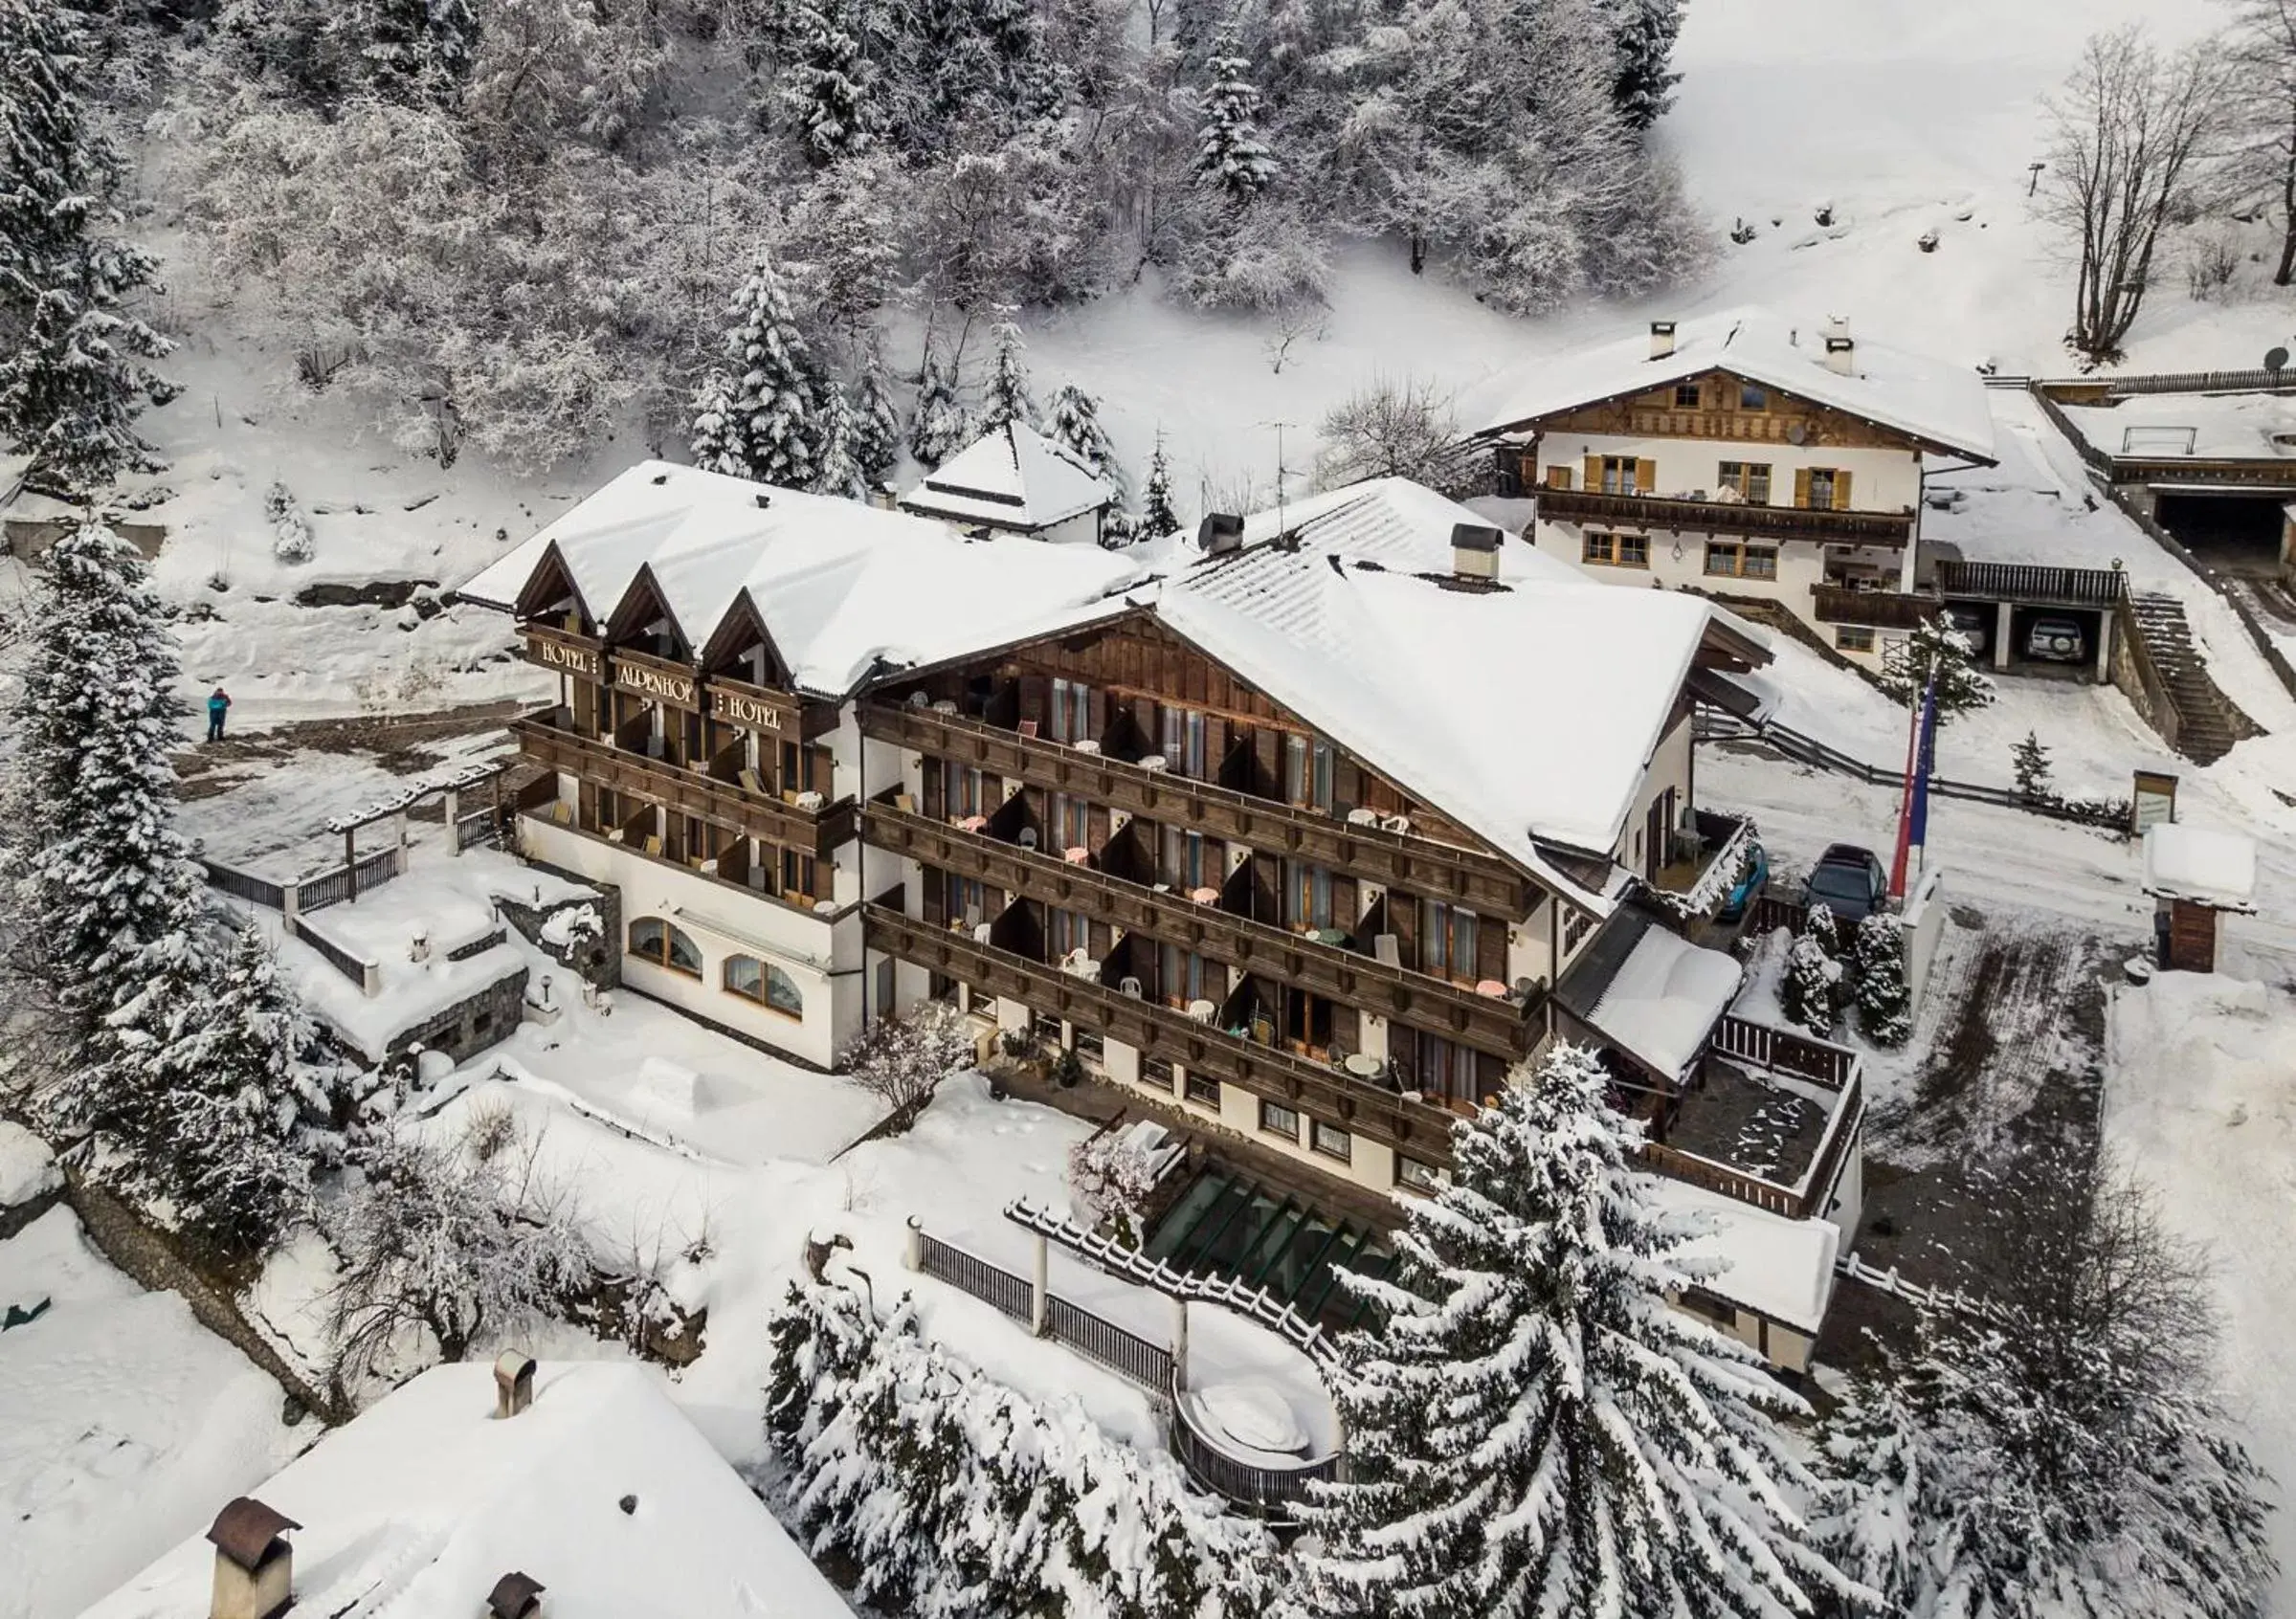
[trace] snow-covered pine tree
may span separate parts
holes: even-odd
[[[897,466],[901,453],[902,428],[877,346],[873,342],[864,354],[854,403],[851,455],[867,489],[884,483]]]
[[[1454,1181],[1406,1210],[1394,1280],[1341,1279],[1384,1316],[1384,1325],[1348,1337],[1331,1382],[1349,1444],[1347,1480],[1322,1488],[1307,1515],[1322,1547],[1305,1557],[1309,1609],[1329,1616],[1407,1613],[1456,1619],[1493,1614],[1568,1614],[1577,1619],[1689,1614],[1792,1614],[1855,1590],[1809,1542],[1789,1494],[1816,1487],[1788,1446],[1779,1422],[1806,1408],[1768,1377],[1755,1353],[1666,1302],[1712,1272],[1678,1253],[1699,1225],[1657,1207],[1627,1161],[1640,1131],[1606,1106],[1607,1075],[1590,1051],[1560,1045],[1494,1105],[1453,1127]]]
[[[843,0],[799,0],[791,10],[786,48],[791,56],[780,92],[786,115],[795,126],[809,160],[823,167],[872,149],[881,137],[883,125],[876,66],[866,57]]]
[[[32,471],[77,492],[100,488],[126,470],[154,470],[163,463],[134,427],[145,406],[166,404],[178,390],[140,362],[167,354],[172,344],[124,311],[125,300],[153,282],[158,260],[142,249],[94,233],[117,218],[106,204],[122,170],[116,152],[89,123],[82,104],[85,41],[70,9],[41,0],[0,0],[0,435],[32,459]]]
[[[746,477],[749,474],[749,459],[744,421],[735,413],[732,380],[724,370],[714,370],[704,377],[693,395],[690,449],[696,465],[702,470]]]
[[[929,348],[924,358],[916,410],[910,426],[910,451],[920,466],[930,472],[970,443],[975,427],[958,397],[952,378]]]
[[[1820,1036],[1831,1033],[1838,1014],[1842,966],[1838,959],[1839,944],[1832,910],[1821,903],[1812,903],[1804,926],[1788,950],[1779,990],[1781,1009],[1788,1020]]]
[[[1099,403],[1073,383],[1064,383],[1054,394],[1049,409],[1047,424],[1048,435],[1073,452],[1122,498],[1126,492],[1126,481],[1099,414]]]
[[[153,1060],[186,998],[209,992],[217,955],[209,935],[202,876],[176,824],[177,781],[171,762],[189,710],[177,695],[180,674],[173,640],[139,552],[100,522],[89,521],[52,546],[43,570],[36,654],[29,661],[15,705],[18,787],[38,811],[34,823],[11,828],[23,846],[19,905],[30,920],[25,930],[81,1040],[78,1062],[56,1077],[50,1101],[64,1126],[102,1131],[134,1148],[156,1150],[158,1074]]]
[[[159,1118],[153,1134],[167,1151],[141,1165],[142,1179],[167,1197],[188,1226],[242,1252],[258,1252],[301,1213],[310,1189],[306,1131],[331,1129],[340,1099],[331,1068],[305,1063],[312,1029],[259,929],[244,924],[220,973],[198,996],[179,1006],[159,1053]]]
[[[1134,530],[1141,540],[1153,540],[1178,532],[1181,525],[1173,506],[1170,471],[1163,434],[1158,431],[1142,497],[1142,505]]]
[[[2039,740],[2037,731],[2029,730],[2026,737],[2013,746],[2013,767],[2017,794],[2020,798],[2035,799],[2048,797],[2051,792],[2051,763],[2046,748]]]
[[[820,449],[828,428],[815,391],[813,361],[781,279],[769,255],[761,250],[753,271],[733,300],[725,351],[736,377],[732,399],[732,418],[745,444],[747,476],[762,481],[798,489],[810,488],[818,475]]]
[[[292,493],[283,482],[274,481],[265,494],[265,515],[272,527],[274,555],[279,561],[293,565],[307,563],[313,556],[313,534]]]
[[[1897,919],[1877,912],[1866,917],[1858,926],[1854,948],[1856,993],[1859,1024],[1866,1038],[1880,1046],[1902,1046],[1911,1032],[1911,996],[1902,926]]]
[[[469,0],[353,0],[339,11],[334,26],[351,36],[353,47],[366,62],[375,93],[390,100],[451,104],[468,74],[479,30]]]
[[[1934,677],[1938,729],[1942,730],[1953,717],[1991,705],[1995,696],[1992,680],[1977,668],[1970,640],[1941,615],[1917,626],[1885,656],[1878,683],[1886,696],[1904,706],[1919,703],[1926,685]]]
[[[1009,424],[1035,428],[1036,410],[1025,355],[1025,344],[1016,322],[1008,315],[997,322],[992,332],[993,349],[991,374],[986,386],[975,428],[982,432],[992,432]]]
[[[867,485],[854,450],[858,427],[854,407],[835,377],[824,376],[817,380],[827,426],[819,455],[819,468],[813,489],[818,494],[862,501],[867,498]]]
[[[1673,90],[1683,75],[1669,66],[1681,21],[1682,0],[1614,0],[1618,72],[1612,92],[1614,100],[1631,129],[1645,130],[1653,125],[1671,104]]]
[[[1192,170],[1197,185],[1218,190],[1233,209],[1247,206],[1272,184],[1277,166],[1257,122],[1259,100],[1237,27],[1232,22],[1221,25],[1206,65],[1211,78],[1203,93],[1205,122],[1196,133],[1197,148]]]

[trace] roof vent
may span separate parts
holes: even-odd
[[[766,509],[769,508],[771,501],[770,494],[761,491],[754,496],[755,505],[760,509]]]
[[[666,484],[668,480],[668,473],[661,473],[654,476],[650,480],[653,485],[659,486]]]
[[[1654,321],[1650,322],[1651,359],[1658,360],[1668,358],[1674,354],[1676,347],[1676,322],[1672,321]]]
[[[539,1598],[546,1587],[527,1574],[517,1570],[503,1575],[491,1589],[487,1599],[488,1610],[493,1619],[539,1619],[543,1608]]]
[[[1212,556],[1231,554],[1240,549],[1243,524],[1239,515],[1214,513],[1205,517],[1199,524],[1198,543],[1205,554]]]
[[[523,1413],[532,1403],[536,1361],[514,1348],[503,1351],[496,1360],[494,1371],[498,1393],[497,1419],[508,1419]]]
[[[302,1526],[252,1497],[242,1497],[232,1500],[218,1515],[206,1537],[216,1547],[211,1612],[212,1619],[269,1619],[287,1610],[292,1602],[292,1551],[282,1533]]]
[[[1826,364],[1829,369],[1843,375],[1857,375],[1854,340],[1846,335],[1828,335],[1825,340]]]
[[[1482,580],[1497,580],[1500,569],[1500,550],[1504,537],[1502,531],[1494,526],[1460,522],[1454,525],[1452,532],[1453,572],[1457,577]]]
[[[1826,318],[1825,337],[1846,339],[1850,337],[1850,323],[1847,316],[1830,315]]]

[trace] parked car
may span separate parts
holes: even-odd
[[[1965,640],[1973,656],[1982,657],[1989,653],[1994,615],[1977,607],[1948,605],[1943,610],[1943,615],[1950,627]]]
[[[1869,849],[1846,844],[1834,844],[1825,851],[1812,870],[1804,885],[1803,899],[1808,906],[1822,903],[1832,911],[1838,923],[1854,924],[1884,907],[1887,891],[1887,874],[1881,861]]]
[[[1749,843],[1749,856],[1743,872],[1730,890],[1717,914],[1717,920],[1733,924],[1745,915],[1753,898],[1767,884],[1769,870],[1766,852],[1758,841]]]
[[[2029,630],[2025,652],[2031,658],[2060,662],[2081,662],[2087,657],[2084,630],[2077,620],[2060,616],[2045,616],[2035,620]]]

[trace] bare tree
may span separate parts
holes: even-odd
[[[1323,448],[1317,458],[1316,475],[1319,487],[1329,489],[1367,478],[1395,477],[1439,485],[1448,475],[1459,434],[1449,399],[1425,380],[1380,378],[1334,407],[1321,422]]]
[[[893,1128],[903,1129],[921,1113],[942,1079],[970,1064],[973,1054],[972,1041],[957,1012],[943,1003],[928,1003],[905,1019],[880,1019],[841,1053],[839,1064],[856,1083],[886,1104]]]
[[[2227,181],[2246,196],[2266,192],[2274,196],[2281,215],[2282,244],[2273,281],[2284,286],[2296,279],[2296,0],[2230,0],[2235,17],[2226,37],[2230,67],[2227,100],[2231,128]]]
[[[2164,56],[2136,27],[2092,35],[2080,66],[2047,105],[2052,126],[2051,161],[2040,212],[2077,243],[2078,285],[2068,345],[2094,364],[2116,360],[2152,277],[2155,254],[2165,229],[2191,217],[2213,144],[2222,129],[2224,73],[2218,55],[2204,44]]]

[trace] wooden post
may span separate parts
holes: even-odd
[[[1033,1265],[1032,1314],[1032,1330],[1036,1336],[1044,1337],[1047,1331],[1049,1281],[1049,1251],[1046,1236],[1040,1231],[1036,1233]]]

